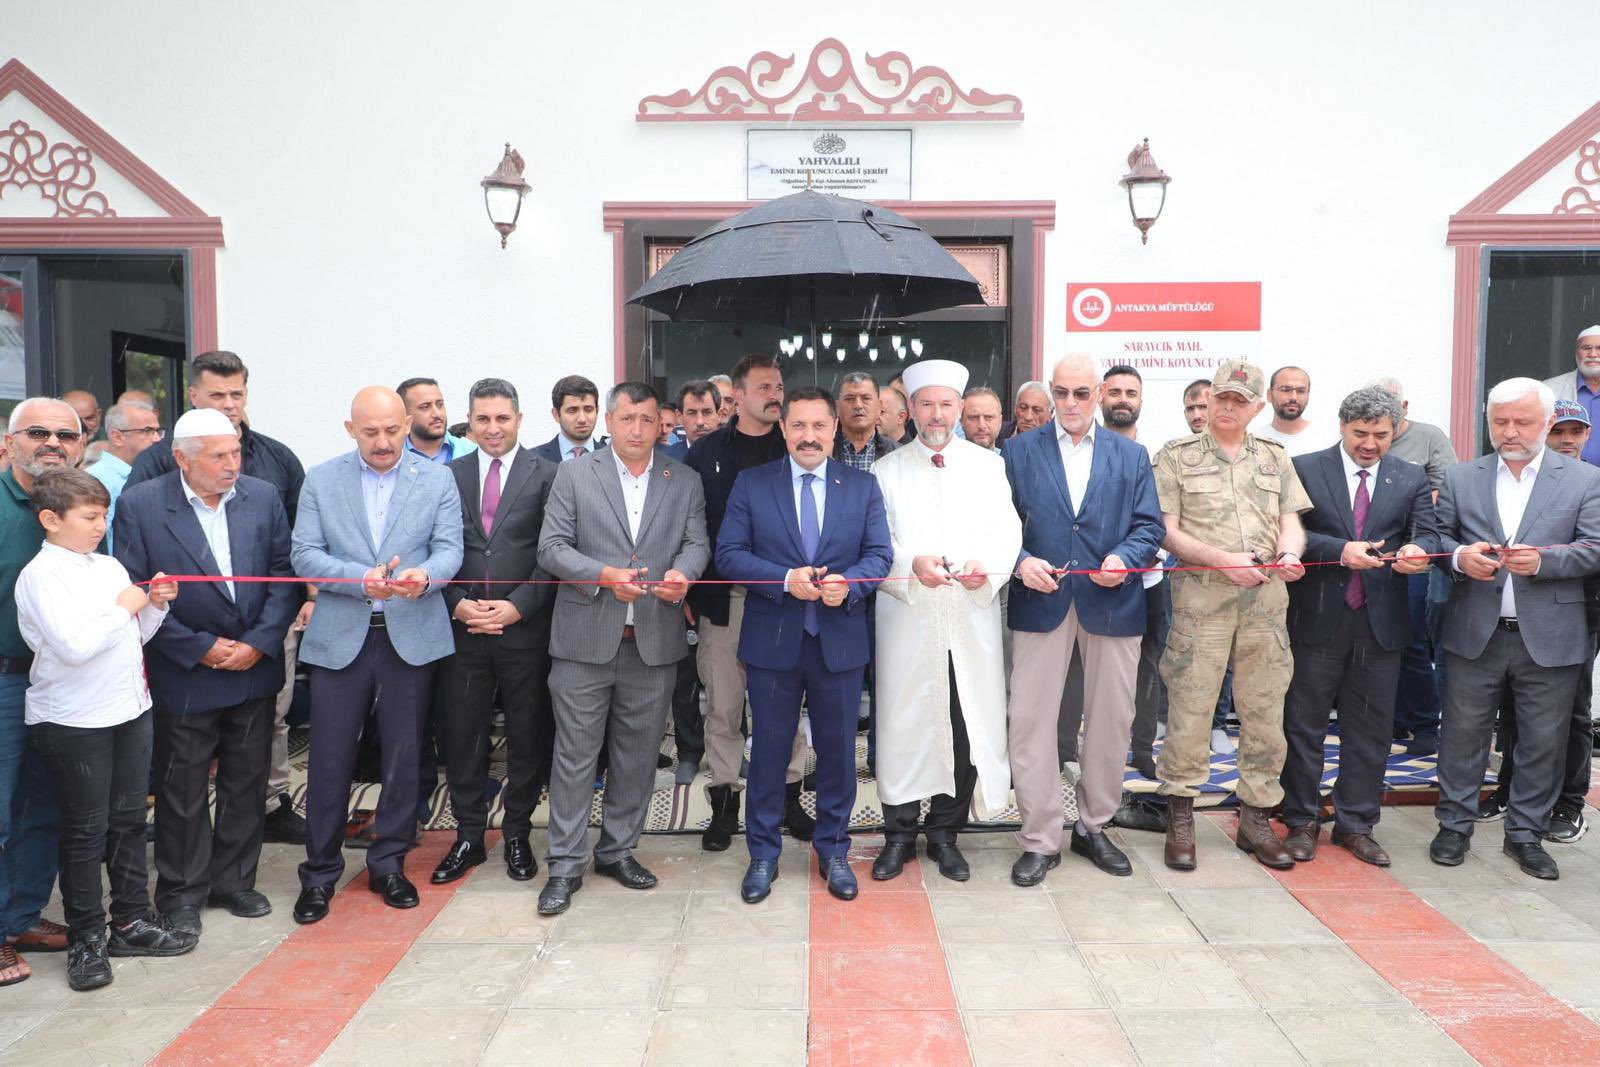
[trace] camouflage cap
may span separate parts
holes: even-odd
[[[1213,396],[1226,392],[1234,393],[1251,402],[1260,399],[1265,391],[1265,379],[1261,368],[1250,362],[1240,359],[1228,359],[1219,365],[1212,381],[1211,392]]]

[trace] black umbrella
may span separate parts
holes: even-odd
[[[872,204],[808,190],[768,202],[716,224],[695,237],[629,299],[678,321],[745,321],[791,325],[900,318],[940,308],[983,303],[978,282],[933,237],[899,214]]]

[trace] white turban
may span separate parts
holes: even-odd
[[[229,418],[219,410],[205,408],[195,408],[183,414],[176,422],[172,435],[173,441],[195,437],[222,436],[238,437],[238,433]]]
[[[1583,330],[1577,335],[1577,339],[1581,340],[1585,338],[1600,335],[1600,323],[1589,327]]]
[[[959,395],[965,392],[969,376],[968,368],[954,361],[942,359],[925,359],[909,365],[904,372],[902,378],[908,397],[912,397],[921,389],[928,386],[943,386],[953,389]]]

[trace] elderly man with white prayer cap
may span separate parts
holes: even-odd
[[[242,918],[259,918],[272,911],[266,897],[254,888],[266,814],[262,804],[271,759],[276,697],[285,680],[284,639],[300,603],[294,582],[246,582],[235,576],[291,578],[291,528],[278,490],[272,483],[241,474],[241,435],[224,412],[198,407],[178,418],[171,437],[177,469],[124,489],[114,518],[114,552],[136,583],[159,572],[205,578],[185,583],[159,633],[146,644],[146,667],[155,713],[154,738],[156,907],[171,927],[200,934],[202,907],[223,908]],[[207,809],[209,767],[216,760],[216,816]]]
[[[915,854],[921,800],[931,798],[930,812],[920,828],[927,837],[928,854],[944,877],[963,882],[971,873],[955,842],[976,798],[980,815],[992,815],[1005,806],[1010,788],[1006,740],[1006,702],[999,591],[1006,586],[1021,546],[1021,530],[1000,455],[954,436],[969,372],[954,361],[929,359],[909,365],[903,377],[917,434],[914,441],[877,461],[872,468],[884,496],[894,562],[877,604],[877,782],[884,813],[886,845],[871,869],[874,880],[892,879]]]
[[[1575,354],[1575,370],[1562,373],[1545,380],[1543,384],[1552,390],[1557,400],[1573,401],[1582,405],[1588,413],[1591,423],[1600,424],[1600,323],[1583,329],[1577,336]],[[1600,466],[1600,435],[1592,435],[1582,451],[1582,461]]]

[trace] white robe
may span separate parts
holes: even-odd
[[[999,592],[1014,568],[1021,546],[1021,528],[1000,454],[957,438],[944,448],[946,468],[933,466],[930,451],[918,441],[893,451],[871,468],[882,490],[894,554],[893,565],[876,601],[877,786],[884,803],[907,803],[956,790],[947,657],[953,661],[972,760],[978,779],[975,797],[979,818],[991,818],[1005,808],[1011,783],[1006,741],[1006,699]],[[959,571],[968,560],[979,560],[991,578],[971,592],[958,584],[930,590],[912,576],[912,561],[919,555],[943,556]]]

